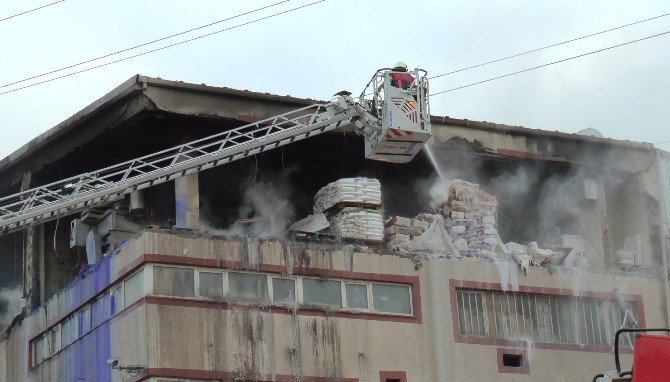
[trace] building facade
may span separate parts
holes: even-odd
[[[433,116],[434,146],[406,166],[366,162],[362,157],[362,140],[348,132],[328,134],[145,190],[139,209],[128,200],[117,201],[105,209],[34,226],[1,239],[7,265],[12,252],[22,252],[24,289],[27,305],[22,316],[10,325],[0,346],[0,381],[470,381],[474,380],[531,381],[591,380],[594,375],[614,368],[612,334],[622,326],[668,327],[667,240],[668,156],[646,144]],[[0,163],[4,194],[98,168],[286,111],[315,101],[167,81],[137,76]],[[327,183],[344,177],[365,176],[380,179],[386,216],[413,216],[430,210],[431,199],[441,186],[438,177],[471,181],[499,199],[497,230],[507,243],[537,242],[564,255],[558,260],[520,268],[517,259],[405,253],[377,246],[318,237],[303,239],[283,236],[264,226],[239,226],[245,206],[258,215],[291,222],[311,213],[313,195]],[[87,236],[79,233],[82,224],[97,227],[101,258],[87,261]],[[631,338],[623,340],[624,352],[630,353]],[[276,208],[289,200],[290,209]]]

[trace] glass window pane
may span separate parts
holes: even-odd
[[[144,296],[144,271],[142,270],[132,276],[124,282],[124,286],[125,300],[124,299],[125,306],[129,306],[138,301]]]
[[[50,332],[50,336],[51,354],[55,354],[56,352],[60,351],[61,347],[60,327],[56,327],[55,329]]]
[[[178,268],[158,266],[154,266],[153,289],[155,294],[180,297],[194,297],[194,270],[186,268]]]
[[[92,326],[95,327],[99,325],[106,320],[109,316],[109,307],[110,295],[106,293],[92,303]]]
[[[112,316],[123,310],[124,306],[123,302],[122,287],[118,287],[112,291],[110,299],[110,311]]]
[[[303,296],[305,304],[321,304],[336,307],[342,307],[341,284],[339,281],[332,281],[316,279],[307,279],[303,279]]]
[[[353,284],[346,284],[347,307],[351,309],[361,309],[368,310],[367,285]]]
[[[234,300],[240,301],[259,302],[263,302],[267,301],[267,277],[264,275],[253,274],[235,273],[231,272],[228,276],[229,280],[229,297]]]
[[[89,332],[91,328],[91,312],[90,307],[87,306],[86,308],[82,309],[78,315],[79,317],[79,323],[78,338]]]
[[[217,273],[199,272],[199,293],[201,297],[215,299],[219,300],[223,298],[223,274]]]
[[[373,298],[373,305],[375,311],[390,313],[394,313],[411,314],[409,287],[407,286],[403,286],[380,284],[372,284]]]
[[[64,321],[61,326],[62,346],[65,347],[71,344],[76,339],[77,327],[77,323],[78,319],[76,315]]]
[[[273,290],[273,301],[275,302],[296,303],[295,292],[295,281],[290,279],[272,278]]]
[[[48,354],[46,354],[47,348],[46,343],[47,345],[46,337],[42,335],[34,344],[36,360],[35,360],[37,365],[38,364],[43,363],[44,359],[48,357]]]

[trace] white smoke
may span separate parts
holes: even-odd
[[[18,315],[24,306],[24,301],[22,297],[22,293],[21,288],[4,288],[0,290],[0,333],[4,332],[11,323],[14,318]]]
[[[282,238],[286,236],[288,227],[294,222],[295,211],[290,199],[293,190],[286,181],[280,179],[276,181],[257,181],[250,185],[244,192],[244,197],[241,205],[238,210],[237,219],[231,226],[224,229],[218,229],[203,221],[200,228],[202,232],[219,235],[242,235],[258,237],[269,237]]]

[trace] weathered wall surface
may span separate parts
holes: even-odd
[[[610,273],[594,270],[576,274],[573,269],[533,267],[527,277],[513,264],[498,264],[476,259],[422,259],[420,268],[416,259],[339,247],[271,240],[256,240],[214,237],[187,232],[147,231],[104,262],[86,278],[81,278],[12,332],[11,337],[0,344],[0,352],[7,367],[2,376],[8,381],[49,381],[57,374],[61,380],[121,380],[122,373],[111,371],[104,361],[116,357],[123,363],[140,364],[156,376],[182,371],[185,375],[254,376],[313,376],[331,379],[356,378],[361,381],[378,381],[381,370],[405,370],[410,381],[530,380],[556,381],[578,380],[612,368],[612,355],[607,351],[554,349],[537,345],[530,341],[509,345],[469,343],[458,335],[452,296],[454,282],[471,282],[483,289],[496,287],[511,291],[528,289],[573,295],[596,293],[609,294],[617,286],[624,295],[639,295],[644,306],[644,323],[648,326],[662,326],[664,321],[660,280],[647,275],[621,272]],[[277,272],[281,274],[335,276],[346,279],[347,274],[389,275],[419,278],[420,309],[406,322],[305,309],[293,310],[268,306],[251,306],[227,302],[205,303],[187,299],[148,297],[83,337],[32,371],[27,373],[27,345],[30,338],[91,297],[90,291],[101,287],[141,265],[141,259],[163,263]],[[526,351],[530,374],[498,374],[497,349],[510,347]]]

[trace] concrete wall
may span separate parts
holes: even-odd
[[[56,375],[62,380],[135,380],[117,371],[112,372],[104,362],[109,358],[118,358],[122,364],[139,364],[147,368],[142,376],[168,376],[186,378],[231,378],[236,375],[263,377],[301,375],[305,377],[322,377],[326,380],[352,378],[362,381],[379,381],[379,371],[406,371],[409,381],[529,380],[557,381],[580,380],[612,368],[612,354],[585,348],[553,349],[527,341],[506,345],[469,343],[455,332],[452,295],[454,282],[474,282],[483,289],[502,284],[509,290],[561,291],[572,296],[600,292],[607,295],[617,286],[624,294],[641,296],[646,326],[664,326],[661,281],[647,275],[593,270],[578,275],[571,269],[533,267],[526,277],[514,264],[499,264],[477,259],[422,259],[420,268],[417,261],[397,254],[325,245],[207,236],[188,232],[148,231],[132,241],[85,278],[81,278],[12,331],[10,338],[0,343],[0,365],[7,364],[0,381],[50,381]],[[398,279],[418,276],[420,292],[420,309],[410,318],[403,320],[301,309],[295,312],[282,308],[225,303],[204,303],[186,299],[147,297],[83,337],[32,371],[27,373],[28,340],[87,299],[90,293],[78,295],[78,291],[104,289],[106,283],[128,274],[143,262],[177,264],[216,268],[240,268],[281,274],[335,276],[341,278],[365,276],[372,279],[389,275]],[[501,348],[515,348],[526,353],[530,368],[530,374],[498,374],[497,351]],[[110,278],[96,287],[94,280],[104,280]],[[510,273],[519,281],[510,283]]]

